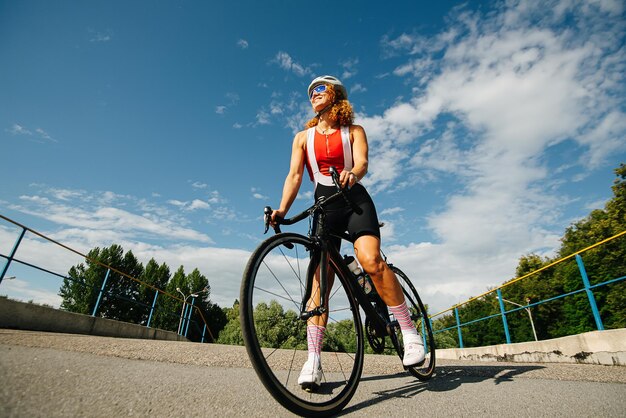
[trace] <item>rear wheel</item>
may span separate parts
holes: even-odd
[[[321,359],[322,373],[321,385],[314,391],[306,391],[297,383],[300,371],[307,358],[307,321],[299,318],[307,279],[311,257],[317,249],[310,239],[298,234],[284,233],[273,236],[262,243],[252,255],[245,270],[241,287],[240,319],[244,341],[252,364],[261,381],[275,399],[292,412],[301,415],[325,416],[338,413],[350,400],[357,388],[363,365],[363,332],[358,306],[352,297],[349,287],[344,286],[345,279],[332,268],[335,273],[334,283],[328,297],[328,316]]]
[[[435,351],[434,336],[432,331],[432,327],[425,308],[415,288],[405,273],[395,266],[391,266],[392,271],[394,272],[403,290],[407,305],[411,314],[411,318],[423,341],[426,354],[424,362],[419,366],[406,368],[411,374],[421,380],[429,380],[435,369]],[[395,332],[391,334],[392,343],[401,359],[404,353],[402,335],[398,326],[395,326]]]

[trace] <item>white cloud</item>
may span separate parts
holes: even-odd
[[[70,200],[74,198],[78,198],[86,194],[82,191],[73,190],[67,189],[60,189],[52,188],[48,190],[50,191],[50,193],[57,199],[66,201]]]
[[[18,278],[8,280],[4,279],[0,290],[0,294],[5,295],[9,295],[11,299],[21,300],[26,302],[31,301],[38,304],[45,304],[57,308],[61,306],[62,298],[56,293],[39,287],[35,287],[33,283],[28,281],[22,280]]]
[[[11,134],[16,135],[32,135],[32,132],[24,127],[18,124],[13,124],[13,126],[8,130]]]
[[[112,40],[112,35],[110,31],[104,32],[99,32],[91,31],[91,36],[89,40],[90,42],[95,43],[103,43],[108,42]]]
[[[262,125],[266,125],[271,123],[270,114],[266,111],[262,109],[257,113],[256,118],[258,124]]]
[[[13,135],[24,136],[30,137],[33,141],[42,143],[46,141],[51,142],[59,142],[50,135],[50,134],[41,128],[35,128],[34,132],[30,129],[19,124],[14,123],[10,129],[5,130]]]
[[[126,196],[110,194],[110,199],[103,199],[100,193],[89,195],[84,191],[75,192],[50,188],[41,191],[50,196],[30,195],[20,195],[21,204],[11,205],[10,209],[41,218],[60,225],[64,228],[74,228],[84,231],[85,236],[101,233],[110,238],[112,232],[120,240],[157,238],[171,240],[188,240],[209,243],[213,242],[207,235],[184,226],[185,221],[177,215],[170,212],[163,208],[159,210],[152,210],[144,201]],[[196,201],[189,203],[173,200],[168,203],[189,210],[201,209],[205,208],[206,202]],[[127,204],[132,204],[135,210],[139,208],[147,212],[139,214],[118,207],[124,203],[121,199],[125,199]],[[118,199],[117,206],[110,206],[113,202],[112,195]]]
[[[365,92],[368,90],[364,86],[359,83],[357,83],[350,87],[350,91],[349,92],[350,94],[357,93]]]
[[[242,49],[246,49],[249,47],[249,43],[248,41],[243,39],[239,39],[237,42],[237,46]]]
[[[355,58],[353,59],[348,59],[342,62],[343,71],[341,77],[341,79],[345,81],[346,80],[354,76],[358,73],[357,67],[359,62],[359,58]],[[349,90],[352,91],[352,89]]]
[[[201,209],[209,209],[210,205],[205,201],[200,200],[198,199],[194,199],[189,205],[187,209],[191,211]]]
[[[395,207],[391,208],[388,208],[381,211],[381,215],[383,216],[388,215],[394,215],[405,211],[405,209],[400,207]]]
[[[153,257],[160,263],[165,262],[173,270],[182,265],[188,273],[196,267],[208,278],[212,289],[211,300],[221,306],[232,306],[234,299],[238,297],[238,291],[241,281],[241,275],[250,254],[242,250],[172,243],[168,245],[153,245],[142,242],[122,240],[112,231],[99,231],[80,228],[70,228],[48,236],[84,254],[92,247],[107,247],[114,243],[121,245],[125,251],[131,251],[144,265]],[[4,280],[0,289],[0,294],[25,301],[32,300],[37,303],[45,303],[56,307],[60,306],[61,299],[58,295],[61,279],[49,275],[38,273],[31,269],[27,270],[21,269],[15,274],[17,263],[13,262],[10,275],[16,275],[16,279]],[[23,239],[17,253],[17,258],[62,275],[66,275],[71,266],[84,262],[84,258],[66,249],[27,233]],[[18,233],[0,225],[0,242],[14,242]]]
[[[209,186],[205,183],[199,182],[200,181],[196,181],[192,183],[192,187],[195,189],[205,189]]]
[[[214,190],[210,193],[210,197],[207,199],[208,203],[213,204],[220,204],[227,203],[226,199],[222,198],[219,192]]]
[[[304,191],[306,192],[299,191],[296,197],[297,200],[303,200],[310,201],[313,199],[314,195],[313,191]]]
[[[54,142],[58,142],[47,133],[47,132],[40,128],[36,128],[35,131],[39,136],[40,138]]]
[[[424,181],[446,184],[443,204],[424,216],[435,239],[388,247],[389,258],[409,274],[429,305],[442,309],[511,278],[520,255],[530,252],[548,253],[558,246],[563,204],[572,200],[559,190],[557,174],[568,171],[568,182],[588,176],[589,171],[602,166],[608,156],[625,150],[624,77],[626,66],[622,1],[522,1],[508,0],[483,15],[460,8],[448,18],[449,26],[438,35],[426,37],[416,31],[382,39],[383,55],[395,57],[376,79],[396,77],[411,87],[413,96],[401,98],[379,114],[358,114],[357,122],[366,127],[370,144],[370,172],[364,181],[372,194],[385,194],[412,185],[415,199],[432,190],[421,187]],[[86,249],[118,242],[145,260],[153,256],[172,265],[199,266],[209,279],[218,303],[228,307],[237,296],[241,275],[248,252],[208,247],[212,239],[188,225],[190,212],[202,212],[205,221],[235,219],[235,215],[218,192],[211,192],[202,200],[168,200],[169,205],[135,201],[109,192],[99,198],[87,192],[58,190],[24,195],[20,205],[11,207],[47,220],[58,227],[53,236]],[[303,122],[311,117],[311,108],[300,99],[289,97],[276,106],[275,97],[257,113],[256,124],[270,124],[276,117],[294,132],[302,129]],[[311,69],[281,50],[271,62],[299,77],[312,74]],[[547,153],[565,142],[579,153],[579,161],[560,161],[555,169]],[[395,216],[407,215],[398,206],[381,211],[381,216],[393,218],[383,230],[384,242],[392,242],[400,227]],[[48,137],[46,132],[15,124],[7,131],[14,135]],[[342,77],[355,80],[357,60],[343,72]],[[300,192],[297,198],[312,201],[312,191]],[[239,99],[228,95],[224,111]],[[351,92],[366,91],[359,83],[351,86]],[[259,190],[252,190],[253,197],[266,198]]]
[[[253,198],[255,199],[262,200],[268,200],[269,198],[269,197],[262,194],[261,194],[259,189],[253,187],[251,190]]]
[[[283,51],[279,51],[272,62],[277,63],[279,67],[285,70],[292,72],[300,77],[310,74],[311,70],[305,67],[301,64],[293,60],[293,58],[287,53]]]
[[[382,46],[395,55],[407,54],[407,62],[396,67],[394,75],[409,78],[416,86],[414,98],[396,103],[379,115],[359,115],[359,122],[366,127],[370,141],[370,172],[365,183],[375,194],[399,188],[412,178],[423,177],[435,182],[445,180],[451,192],[444,207],[428,215],[427,225],[437,238],[437,242],[394,247],[393,261],[413,272],[417,282],[424,281],[429,300],[451,303],[459,288],[468,298],[510,278],[521,254],[548,251],[559,246],[558,237],[563,229],[562,207],[571,200],[554,189],[553,171],[546,161],[546,151],[565,141],[579,147],[582,156],[579,161],[569,161],[585,171],[600,167],[609,154],[626,151],[626,119],[620,110],[624,105],[623,73],[626,68],[626,51],[616,39],[624,28],[615,3],[511,1],[502,4],[498,12],[485,15],[461,10],[451,18],[452,26],[432,39],[407,33],[384,41]],[[476,260],[490,268],[486,272],[476,267]]]

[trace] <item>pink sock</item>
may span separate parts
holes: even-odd
[[[319,357],[321,353],[323,342],[325,327],[313,325],[307,325],[307,341],[309,357],[313,355],[317,355]]]
[[[393,314],[399,325],[402,332],[403,336],[414,335],[418,335],[416,328],[411,320],[410,313],[405,300],[401,305],[395,306],[389,306],[389,311]]]

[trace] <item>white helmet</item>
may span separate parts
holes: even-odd
[[[344,99],[348,99],[347,91],[345,87],[340,80],[333,76],[325,75],[326,76],[321,76],[314,79],[310,84],[308,88],[308,97],[310,97],[312,92],[313,88],[321,84],[330,84],[334,86],[336,90],[342,93]]]

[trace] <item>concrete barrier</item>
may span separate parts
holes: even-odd
[[[530,362],[577,363],[626,366],[626,329],[613,329],[615,330],[595,331],[576,335],[541,341],[509,344],[504,344],[482,347],[458,349],[443,349],[435,351],[437,358],[442,359],[483,361],[500,361],[529,363]]]
[[[152,339],[178,341],[189,341],[185,338],[174,332],[151,328],[139,325],[64,311],[31,303],[26,303],[12,300],[2,297],[0,301],[0,328],[4,328],[39,331],[81,334],[127,338]]]

